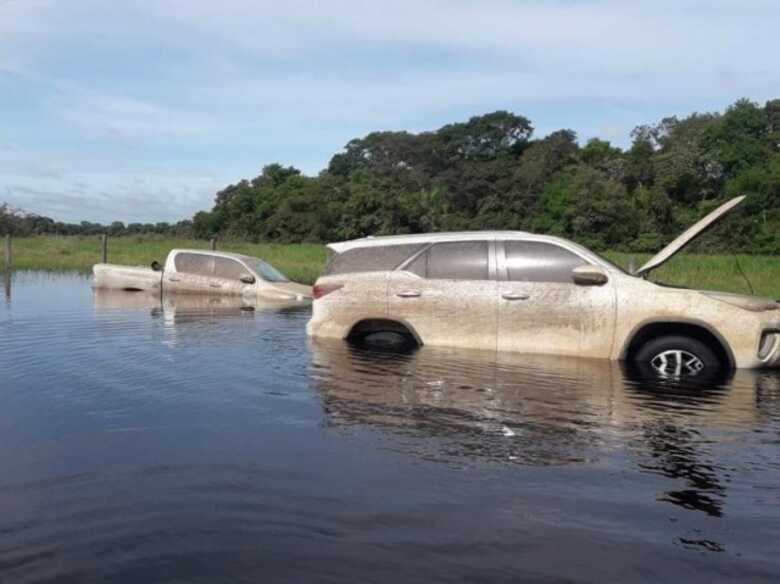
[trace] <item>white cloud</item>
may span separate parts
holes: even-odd
[[[219,124],[203,115],[167,108],[153,102],[119,96],[81,90],[76,90],[51,98],[51,111],[66,122],[91,135],[106,134],[126,138],[161,135],[188,136],[217,131]]]
[[[22,183],[8,183],[0,193],[0,199],[26,211],[48,216],[67,222],[79,222],[83,220],[106,223],[116,220],[145,223],[163,221],[174,222],[191,217],[197,211],[209,208],[213,203],[214,193],[225,184],[212,178],[189,175],[178,176],[94,175],[67,175],[55,181],[49,180],[32,181],[25,176]]]
[[[176,221],[190,217],[197,211],[210,208],[216,192],[227,184],[231,177],[223,175],[211,175],[196,171],[190,172],[148,167],[142,169],[122,163],[108,164],[99,158],[91,158],[79,153],[50,153],[42,159],[37,152],[6,144],[0,146],[0,202],[6,201],[15,207],[63,221],[76,222],[83,220],[106,223],[111,221],[138,222]]]
[[[83,211],[72,198],[55,199],[79,181],[85,198],[93,197],[101,213],[116,212],[120,219],[144,205],[150,221],[185,208],[210,207],[213,190],[243,176],[253,176],[266,162],[281,161],[315,173],[346,140],[376,129],[427,129],[495,109],[508,109],[531,118],[540,135],[561,127],[576,129],[583,139],[597,134],[625,145],[631,128],[667,115],[722,108],[743,95],[760,101],[778,96],[780,69],[775,64],[780,45],[776,31],[780,8],[775,0],[642,1],[606,0],[543,0],[476,2],[463,0],[329,1],[254,2],[247,0],[175,0],[108,2],[101,0],[29,0],[0,3],[0,107],[11,115],[0,140],[17,144],[16,154],[0,149],[0,200],[13,184],[40,193],[24,195],[44,214],[47,206],[75,215]],[[145,179],[144,188],[132,186],[138,176]]]

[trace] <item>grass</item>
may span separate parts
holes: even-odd
[[[755,294],[780,300],[780,257],[774,256],[746,255],[697,255],[684,253],[675,256],[661,267],[651,272],[650,280],[670,284],[674,284],[699,289],[724,291],[750,294],[751,290],[745,277],[749,280]],[[633,254],[609,252],[604,254],[607,258],[624,268],[628,268],[632,260],[636,269],[651,258],[651,254]]]
[[[99,236],[43,236],[13,239],[13,269],[67,270],[90,271],[93,265],[101,261],[101,241]],[[241,253],[265,259],[295,281],[313,283],[325,262],[326,252],[324,246],[315,244],[258,244],[226,241],[218,243],[218,250]],[[209,242],[200,240],[180,239],[157,236],[128,236],[108,239],[108,259],[110,263],[148,266],[154,259],[163,262],[171,249],[180,248],[209,249]]]
[[[756,294],[780,299],[780,256],[762,256],[700,255],[680,254],[652,274],[653,280],[696,288],[748,293],[750,289],[736,262],[751,282]],[[13,268],[18,269],[71,270],[90,271],[93,264],[100,261],[101,245],[99,237],[45,237],[13,239]],[[311,284],[320,272],[325,262],[326,254],[324,246],[316,244],[260,244],[226,241],[219,244],[219,249],[260,257],[273,264],[294,280]],[[109,239],[109,262],[118,264],[147,265],[153,260],[163,261],[172,248],[208,248],[207,241],[168,238],[160,236],[128,236]],[[605,254],[610,260],[626,269],[632,261],[637,268],[650,258],[650,254],[631,254],[611,252]]]

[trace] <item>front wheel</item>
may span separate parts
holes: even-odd
[[[634,360],[642,369],[649,370],[663,378],[679,379],[712,374],[721,371],[724,365],[713,350],[699,340],[685,336],[671,335],[653,339],[644,344],[635,355]]]

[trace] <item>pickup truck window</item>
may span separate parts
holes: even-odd
[[[175,256],[174,263],[177,272],[209,277],[213,275],[214,269],[214,257],[205,254],[179,253]]]
[[[214,257],[214,277],[238,281],[242,275],[248,273],[248,270],[239,262],[229,258],[221,257]]]

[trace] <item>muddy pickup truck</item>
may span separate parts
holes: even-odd
[[[153,291],[162,293],[207,294],[253,297],[271,300],[289,301],[293,300],[303,302],[311,299],[311,287],[293,282],[277,269],[261,259],[233,253],[203,250],[174,249],[169,254],[163,267],[154,261],[149,268],[100,263],[93,266],[94,288],[133,291]]]

